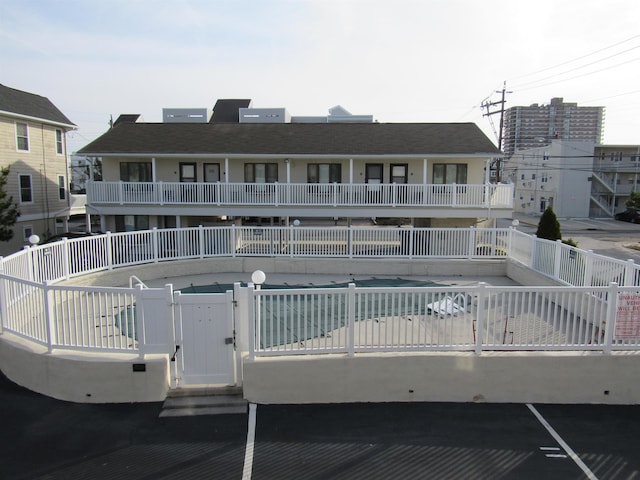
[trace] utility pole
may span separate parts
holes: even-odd
[[[496,91],[496,93],[501,93],[501,100],[494,102],[490,102],[488,98],[483,101],[481,106],[483,108],[488,112],[482,115],[489,117],[500,112],[500,120],[498,134],[498,145],[499,149],[502,149],[503,132],[503,121],[506,99],[506,94],[512,92],[506,90],[506,81],[504,81],[502,91]],[[501,160],[499,157],[496,161],[496,182],[501,183]],[[500,106],[498,110],[490,111],[491,107]]]

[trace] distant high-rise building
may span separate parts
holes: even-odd
[[[503,124],[503,151],[507,158],[512,156],[515,151],[533,148],[551,144],[552,140],[583,141],[590,141],[597,144],[602,142],[604,114],[604,107],[580,107],[575,103],[564,103],[563,98],[552,98],[548,105],[515,106],[505,110]]]

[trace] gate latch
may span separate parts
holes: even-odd
[[[229,345],[234,343],[234,341],[233,337],[226,337],[225,340],[225,345]]]
[[[174,353],[170,360],[171,362],[175,362],[176,357],[177,353],[180,348],[180,345],[176,345]]]

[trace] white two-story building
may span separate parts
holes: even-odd
[[[313,119],[292,122],[284,109],[272,109],[277,113],[265,114],[265,109],[236,108],[236,115],[221,121],[215,111],[227,105],[219,101],[209,121],[193,121],[193,117],[183,114],[165,123],[145,123],[137,121],[137,116],[124,116],[106,133],[77,152],[102,162],[102,181],[90,181],[87,188],[87,214],[99,216],[102,230],[118,231],[210,225],[222,222],[274,224],[285,224],[298,218],[307,224],[329,221],[350,223],[352,219],[392,219],[390,223],[408,223],[424,227],[465,227],[488,224],[495,218],[511,218],[513,206],[512,186],[488,183],[488,168],[491,161],[503,155],[474,123],[383,123]]]

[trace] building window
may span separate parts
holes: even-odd
[[[33,203],[32,180],[31,175],[25,175],[21,174],[19,177],[20,201],[22,203]]]
[[[278,163],[246,163],[244,169],[244,179],[246,183],[274,183],[278,181]]]
[[[57,154],[62,155],[63,153],[63,134],[62,130],[58,129],[57,128],[55,132],[56,136],[56,150]]]
[[[179,176],[180,182],[194,183],[197,182],[196,169],[196,163],[179,163],[180,178]]]
[[[120,165],[120,180],[126,182],[152,182],[152,166],[151,162],[122,162]]]
[[[28,125],[27,123],[16,122],[16,138],[17,150],[22,151],[29,151]]]
[[[434,184],[467,184],[467,164],[433,164],[433,180]]]
[[[308,164],[307,169],[307,183],[341,183],[341,164]]]
[[[64,200],[66,199],[65,176],[63,175],[58,175],[58,190],[59,200]]]

